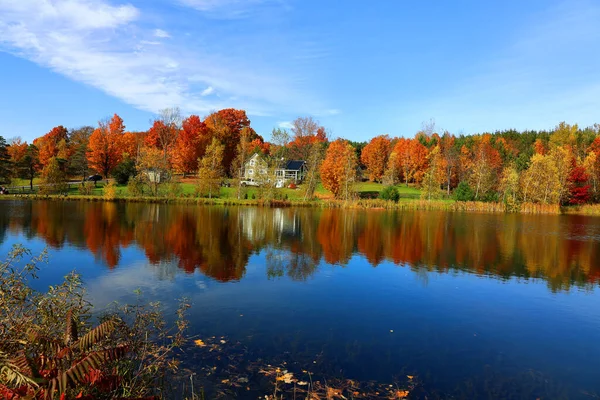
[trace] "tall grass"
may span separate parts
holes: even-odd
[[[25,199],[53,200],[88,201],[108,201],[128,203],[161,203],[211,205],[239,206],[276,207],[307,207],[357,209],[378,209],[416,211],[421,210],[426,211],[431,210],[461,212],[474,212],[503,213],[508,212],[506,204],[499,202],[480,202],[474,201],[462,202],[447,200],[402,199],[398,203],[380,199],[356,199],[352,200],[320,199],[306,201],[298,199],[272,199],[268,200],[258,199],[215,198],[199,198],[189,194],[181,194],[177,197],[154,196],[131,196],[118,192],[115,196],[87,195],[53,195],[31,194],[17,194],[5,196],[0,196],[0,200],[5,200],[18,198]],[[554,215],[565,214],[600,215],[600,204],[563,207],[556,205],[529,203],[522,203],[513,211],[526,214],[549,214]]]

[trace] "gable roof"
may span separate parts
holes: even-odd
[[[302,169],[306,162],[302,160],[290,160],[286,163],[285,168],[287,170],[293,170],[297,171]]]

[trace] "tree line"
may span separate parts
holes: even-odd
[[[208,197],[218,196],[222,179],[231,178],[239,199],[242,194],[241,178],[245,164],[253,154],[260,153],[266,162],[269,175],[287,159],[306,160],[308,169],[304,181],[305,200],[313,199],[319,182],[338,199],[351,199],[356,196],[354,183],[362,179],[382,183],[389,186],[412,185],[421,189],[422,197],[428,199],[454,196],[457,200],[502,201],[510,207],[522,203],[579,204],[600,202],[600,124],[584,128],[562,122],[550,131],[523,131],[509,130],[469,135],[455,135],[447,131],[438,132],[433,124],[426,125],[411,138],[379,135],[366,142],[352,142],[345,139],[330,140],[328,131],[311,117],[300,117],[293,122],[290,130],[279,128],[273,129],[270,143],[257,134],[244,110],[225,109],[214,112],[204,118],[194,115],[183,118],[178,108],[161,110],[147,131],[127,131],[122,118],[115,114],[112,118],[99,122],[96,127],[87,126],[69,130],[62,126],[55,127],[29,144],[17,137],[7,141],[0,135],[0,182],[9,182],[11,178],[27,179],[32,189],[34,179],[39,176],[49,191],[58,191],[69,176],[85,178],[90,172],[113,178],[120,184],[129,184],[130,193],[157,195],[162,184],[170,181],[174,175],[198,175],[198,193]],[[274,179],[265,179],[265,196],[274,191]]]

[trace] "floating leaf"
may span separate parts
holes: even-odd
[[[204,341],[200,339],[198,339],[194,341],[194,344],[199,347],[205,347],[206,345]]]

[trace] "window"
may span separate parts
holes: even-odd
[[[253,175],[254,173],[253,169],[249,169],[248,172],[249,175]]]
[[[260,172],[261,174],[265,175],[267,173],[266,169],[261,169]]]
[[[255,166],[255,160],[251,160],[250,162],[250,166]]]

